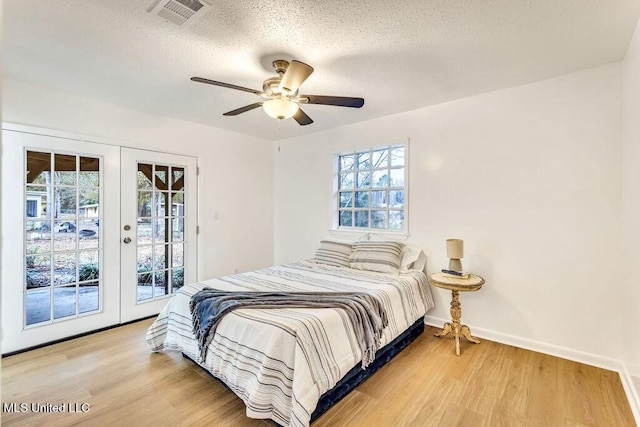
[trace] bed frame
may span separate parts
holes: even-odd
[[[375,359],[367,368],[363,370],[360,363],[355,366],[330,390],[323,394],[320,398],[317,406],[311,416],[311,423],[318,418],[355,388],[361,384],[412,342],[424,331],[424,319],[421,317],[411,326],[387,345],[377,351]],[[201,367],[214,378],[228,388],[226,384],[217,378],[207,369],[183,353],[183,357],[187,358]]]

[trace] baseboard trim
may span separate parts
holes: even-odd
[[[637,425],[640,425],[640,400],[632,378],[624,362],[620,360],[559,346],[502,333],[482,328],[469,325],[474,336],[503,344],[538,352],[574,361],[617,372],[619,375]],[[439,327],[451,320],[427,315],[425,317],[425,323],[430,326]],[[635,373],[633,369],[638,367],[634,365],[629,368]]]
[[[636,377],[640,378],[640,364],[634,363],[627,363],[626,365],[629,372],[632,377]]]
[[[627,395],[630,406],[636,421],[636,425],[640,426],[640,403],[639,392],[637,389],[632,377],[627,369],[627,366],[623,363],[621,363],[622,367],[621,371],[619,373],[623,387]]]

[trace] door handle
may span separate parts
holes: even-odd
[[[131,242],[131,238],[129,237],[125,237],[123,240],[123,241],[125,244],[129,244]]]

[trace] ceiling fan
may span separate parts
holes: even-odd
[[[261,106],[269,116],[280,120],[293,117],[299,125],[304,126],[314,122],[298,105],[300,104],[315,104],[359,108],[364,105],[364,99],[360,98],[333,96],[311,95],[304,95],[299,93],[299,89],[302,84],[311,74],[315,70],[311,66],[299,61],[293,60],[289,62],[285,60],[274,60],[273,65],[278,76],[266,79],[263,83],[263,90],[261,91],[226,83],[198,77],[190,77],[193,81],[252,93],[264,98],[264,100],[224,113],[225,116],[234,116],[252,110]]]

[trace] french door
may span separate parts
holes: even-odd
[[[194,158],[119,147],[60,136],[45,135],[22,130],[4,129],[3,134],[2,184],[2,326],[2,352],[7,353],[158,313],[171,295],[185,283],[196,279],[196,162]]]
[[[196,212],[195,184],[196,180],[196,158],[156,152],[123,148],[121,162],[121,188],[122,204],[121,245],[122,265],[121,269],[122,293],[122,321],[129,321],[158,313],[167,302],[167,298],[183,285],[196,280],[196,215],[187,213]]]

